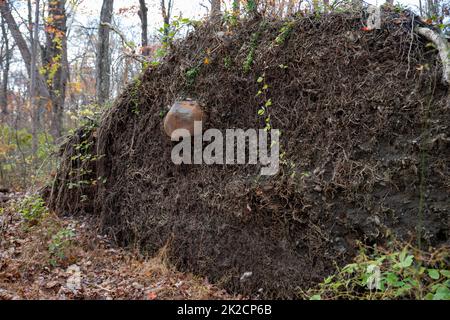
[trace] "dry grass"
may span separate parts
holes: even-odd
[[[228,299],[233,297],[213,286],[205,279],[178,272],[167,262],[167,256],[164,247],[154,258],[147,258],[130,251],[114,248],[108,239],[97,232],[95,221],[85,218],[62,218],[49,213],[38,224],[30,225],[16,212],[14,204],[2,210],[0,217],[0,299],[135,299],[139,300],[170,299]],[[49,248],[56,236],[62,230],[72,230],[73,234],[61,249],[62,255],[56,262],[52,261],[55,257]],[[70,286],[71,270],[74,266],[80,270],[79,276],[80,286],[74,289]]]

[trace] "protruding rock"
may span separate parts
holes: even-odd
[[[180,129],[185,129],[189,132],[190,136],[194,136],[194,126],[195,122],[199,122],[203,121],[204,114],[201,108],[199,103],[195,101],[179,101],[175,102],[166,116],[164,122],[164,129],[167,135],[171,138],[174,131]]]

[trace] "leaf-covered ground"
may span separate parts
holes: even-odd
[[[38,221],[26,220],[18,211],[16,205],[12,204],[0,209],[0,299],[135,299],[139,300],[172,299],[223,299],[236,298],[209,284],[208,280],[177,272],[166,263],[164,249],[155,257],[150,259],[135,254],[136,250],[125,250],[114,247],[107,238],[97,232],[95,221],[84,218],[61,218],[47,213]]]

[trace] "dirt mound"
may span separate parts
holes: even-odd
[[[412,31],[412,21],[417,24],[418,20],[407,13],[385,13],[381,30],[363,31],[364,17],[351,14],[300,17],[289,21],[244,21],[228,29],[204,25],[174,46],[162,64],[148,70],[127,89],[103,118],[99,126],[81,130],[66,144],[61,168],[51,191],[50,204],[60,213],[94,212],[100,216],[104,229],[123,245],[138,243],[146,252],[153,253],[167,244],[170,259],[177,267],[203,275],[230,290],[273,298],[290,298],[332,273],[336,266],[348,262],[357,249],[357,242],[382,243],[394,237],[436,246],[449,240],[449,135],[450,113],[446,87],[441,82],[441,65],[435,49]],[[260,166],[174,165],[171,160],[172,142],[164,135],[162,116],[176,99],[188,97],[198,100],[205,106],[206,128],[264,128],[267,115],[260,116],[257,111],[270,99],[270,125],[282,131],[280,146],[284,155],[280,173],[273,177],[260,177]],[[81,159],[79,152],[89,155],[97,146],[96,158]]]

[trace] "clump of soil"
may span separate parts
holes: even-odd
[[[271,298],[294,298],[355,256],[358,240],[368,244],[385,242],[393,237],[405,240],[420,240],[422,244],[436,246],[449,241],[449,136],[450,112],[447,87],[441,83],[441,66],[436,50],[427,45],[427,41],[411,31],[419,22],[412,14],[384,12],[381,30],[363,31],[365,17],[347,13],[300,17],[287,21],[241,21],[236,27],[202,26],[175,45],[161,65],[149,69],[125,91],[103,118],[98,128],[80,132],[76,139],[83,134],[97,147],[98,161],[90,162],[88,171],[75,171],[80,162],[74,159],[73,147],[66,145],[61,168],[51,191],[50,204],[57,212],[72,214],[84,211],[101,216],[103,230],[123,245],[138,244],[145,252],[154,253],[167,245],[169,259],[180,269],[206,276],[212,281],[234,292]],[[267,114],[260,116],[257,111],[270,99],[272,104],[269,109],[271,127],[282,130],[281,145],[284,156],[279,174],[273,177],[260,177],[260,166],[174,165],[171,160],[172,143],[163,132],[163,114],[175,100],[188,97],[204,104],[207,118],[204,128],[230,129],[264,128]],[[69,189],[68,184],[74,180],[73,170],[97,183]],[[267,88],[262,95],[257,93],[265,83]]]

